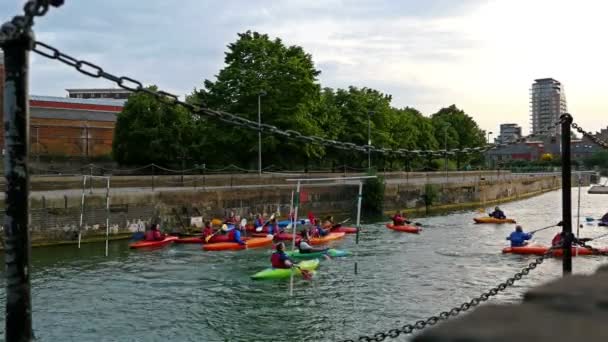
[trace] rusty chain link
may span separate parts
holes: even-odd
[[[154,91],[144,87],[142,82],[126,76],[117,76],[107,72],[101,67],[91,62],[78,59],[62,52],[56,48],[37,40],[34,44],[33,51],[44,57],[61,62],[74,68],[82,74],[95,78],[102,78],[115,83],[118,87],[134,92],[145,93],[154,97],[165,104],[180,105],[196,114],[214,118],[233,125],[247,128],[258,131],[267,132],[293,140],[346,150],[358,151],[366,153],[370,151],[375,153],[399,155],[404,157],[413,155],[418,156],[435,156],[440,157],[446,155],[477,153],[482,153],[495,148],[499,148],[523,142],[525,138],[518,139],[507,143],[497,144],[490,144],[485,146],[443,150],[422,150],[392,149],[367,145],[358,145],[348,142],[343,142],[316,136],[308,136],[293,130],[283,130],[275,126],[267,124],[260,124],[237,115],[221,111],[214,110],[182,101],[176,95],[162,91]],[[530,137],[547,133],[561,122],[559,122],[553,126],[529,136]]]
[[[64,0],[28,0],[24,6],[24,15],[20,15],[14,16],[12,20],[4,23],[0,28],[0,44],[17,38],[30,30],[34,23],[34,17],[38,16],[39,17],[43,16],[48,12],[49,6],[59,7],[63,4]]]
[[[444,311],[435,316],[432,316],[424,320],[419,320],[413,323],[406,324],[399,328],[390,329],[386,332],[379,332],[371,336],[359,336],[356,340],[350,339],[343,340],[340,342],[353,342],[358,341],[360,342],[383,341],[388,338],[395,338],[401,335],[408,335],[417,330],[421,330],[434,325],[440,321],[449,319],[458,315],[463,312],[475,307],[508,288],[528,274],[532,270],[544,262],[545,259],[552,257],[554,247],[550,247],[543,255],[536,259],[514,275],[502,283],[465,303],[455,307],[448,311]]]
[[[571,125],[576,131],[589,139],[599,146],[605,149],[608,149],[608,142],[606,142],[598,138],[594,135],[586,131],[581,127],[577,124],[573,122]]]

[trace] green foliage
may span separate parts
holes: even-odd
[[[608,151],[604,150],[596,153],[589,157],[584,159],[582,162],[585,167],[590,169],[592,168],[596,168],[596,167],[603,170],[608,170]]]
[[[378,175],[377,178],[366,179],[363,186],[362,209],[365,215],[374,216],[378,216],[382,215],[383,211],[384,198],[385,184],[384,178]],[[376,175],[373,171],[370,175]]]
[[[197,125],[194,119],[184,108],[167,105],[160,102],[152,96],[142,93],[138,93],[130,96],[122,111],[118,114],[113,143],[113,155],[116,161],[122,164],[140,164],[156,163],[162,165],[175,165],[177,159],[193,155],[193,149],[196,145],[194,137]],[[150,88],[156,91],[156,86]]]
[[[453,106],[441,110],[430,118],[411,107],[398,109],[391,105],[392,96],[367,87],[360,88],[352,86],[345,89],[321,88],[317,78],[321,72],[316,69],[311,55],[298,46],[287,46],[280,39],[249,31],[237,35],[239,39],[228,45],[224,65],[214,80],[204,80],[202,89],[196,90],[186,98],[188,102],[232,113],[253,121],[258,120],[258,103],[260,99],[262,123],[321,137],[363,145],[368,143],[368,124],[371,129],[372,145],[395,149],[432,150],[443,148],[444,138],[443,123],[449,123],[448,148],[476,147],[484,143],[484,134],[473,120],[461,110]],[[253,169],[257,168],[258,135],[255,131],[225,123],[214,118],[193,116],[181,109],[165,105],[144,94],[136,94],[131,97],[118,117],[113,145],[113,156],[120,164],[142,164],[153,163],[179,165],[185,161],[190,166],[204,163],[211,167],[233,164],[245,168]],[[367,155],[361,152],[347,151],[289,140],[265,132],[262,137],[263,165],[292,169],[322,167],[340,168],[343,164],[352,167],[367,167]],[[424,156],[402,157],[372,154],[372,163],[382,169],[432,170],[438,168],[434,161]],[[475,163],[481,159],[457,158],[458,167],[460,162]]]

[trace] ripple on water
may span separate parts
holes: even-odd
[[[420,235],[399,233],[386,229],[383,223],[364,225],[358,247],[351,235],[333,246],[353,252],[352,256],[323,262],[313,280],[295,279],[294,297],[289,297],[289,281],[251,281],[250,275],[268,266],[269,250],[258,250],[218,253],[202,252],[200,246],[176,245],[165,249],[149,251],[129,251],[124,243],[111,243],[110,258],[103,257],[103,245],[86,245],[80,251],[73,246],[50,249],[34,249],[32,281],[35,331],[41,340],[150,341],[327,341],[385,330],[432,315],[459,305],[504,281],[535,258],[527,256],[505,255],[500,252],[513,225],[474,225],[471,219],[479,214],[472,212],[460,212],[444,216],[418,219],[427,225]],[[556,218],[541,213],[559,212],[559,193],[555,192],[527,200],[501,206],[529,230],[550,225]],[[560,277],[561,261],[547,260],[529,275],[490,302],[518,302],[526,288]],[[601,198],[584,194],[581,211],[587,216],[596,216],[604,209]],[[574,272],[591,273],[604,260],[598,257],[575,258]],[[585,225],[581,233],[588,237],[605,233],[605,228]],[[536,234],[535,242],[547,243],[557,230],[550,229]],[[0,298],[5,299],[5,293],[0,289]],[[357,262],[358,274],[353,273]]]

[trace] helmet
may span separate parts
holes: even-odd
[[[224,231],[228,231],[228,226],[225,224],[224,223],[221,227],[221,230]]]

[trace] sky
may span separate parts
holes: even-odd
[[[226,0],[222,1],[196,0],[169,1],[165,0],[66,0],[62,8],[51,8],[46,16],[37,20],[35,26],[36,38],[78,58],[91,61],[114,73],[131,77],[181,95],[202,87],[203,79],[213,79],[222,67],[227,44],[236,40],[236,33],[251,30],[282,38],[286,44],[301,46],[312,55],[318,69],[322,71],[319,80],[323,87],[345,88],[351,85],[371,87],[392,95],[395,107],[411,106],[428,115],[454,103],[474,118],[483,129],[497,134],[499,123],[516,123],[529,130],[529,89],[534,79],[549,77],[559,80],[565,87],[569,111],[577,122],[591,132],[608,126],[608,102],[605,95],[608,77],[608,46],[605,42],[608,22],[605,18],[608,2],[587,0],[570,1],[554,0],[368,0],[351,1],[335,0],[259,0]],[[111,82],[87,77],[57,62],[32,54],[31,93],[38,95],[66,96],[65,88],[112,87]],[[21,11],[23,0],[1,0],[0,17],[3,21]]]

